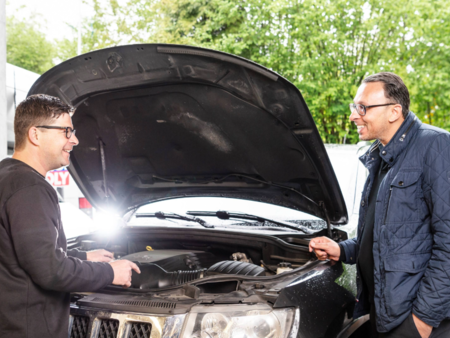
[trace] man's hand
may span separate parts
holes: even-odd
[[[126,287],[130,287],[131,285],[132,270],[133,270],[140,274],[141,273],[139,267],[134,263],[130,261],[126,260],[119,260],[108,263],[112,266],[114,273],[114,279],[112,284],[116,285],[120,285]]]
[[[325,260],[329,259],[335,261],[339,261],[340,253],[340,248],[338,244],[334,241],[326,237],[319,237],[311,240],[309,244],[309,251],[312,252],[313,250],[319,260]]]
[[[433,329],[433,327],[432,326],[427,324],[413,314],[412,315],[413,319],[417,329],[422,338],[429,338]]]
[[[87,259],[88,261],[101,262],[109,262],[113,260],[114,258],[113,253],[110,252],[103,249],[98,249],[100,250],[95,250],[86,252]]]

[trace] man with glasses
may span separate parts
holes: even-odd
[[[77,250],[67,250],[67,244],[61,221],[59,206],[56,192],[45,180],[45,176],[48,171],[69,165],[70,152],[78,143],[71,119],[74,109],[57,98],[45,95],[32,95],[17,106],[14,123],[15,139],[15,151],[12,157],[0,161],[0,337],[17,338],[30,337],[54,337],[67,338],[70,296],[71,291],[94,291],[110,284],[131,286],[131,269],[139,273],[139,268],[133,263],[127,260],[111,261],[112,254],[104,250],[85,253]]]
[[[407,338],[450,337],[450,256],[450,133],[422,123],[409,109],[409,93],[401,78],[392,73],[378,73],[364,79],[355,96],[354,103],[350,104],[350,120],[354,122],[361,140],[376,140],[367,152],[360,159],[369,171],[361,201],[357,237],[338,244],[327,237],[313,239],[310,243],[310,250],[315,252],[319,260],[332,260],[357,265],[357,301],[354,314],[354,319],[370,313],[371,337]]]

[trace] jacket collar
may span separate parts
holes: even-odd
[[[408,146],[413,136],[419,128],[422,123],[413,112],[409,112],[406,118],[390,141],[386,146],[383,146],[379,140],[376,140],[366,153],[360,157],[361,162],[367,167],[371,160],[375,160],[373,152],[379,151],[379,156],[391,167],[395,164],[400,155]]]

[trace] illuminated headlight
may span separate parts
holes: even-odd
[[[188,316],[181,337],[184,338],[280,338],[295,337],[298,330],[299,315],[298,310],[289,308],[279,309],[273,309],[267,305],[264,304],[260,305],[245,305],[199,306],[193,307]]]

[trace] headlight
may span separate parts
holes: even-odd
[[[269,305],[262,304],[260,305],[227,305],[197,306],[192,308],[186,320],[184,329],[181,336],[183,338],[287,338],[291,331],[291,327],[295,332],[293,338],[297,335],[299,317],[298,310],[289,308],[279,309],[272,309]]]

